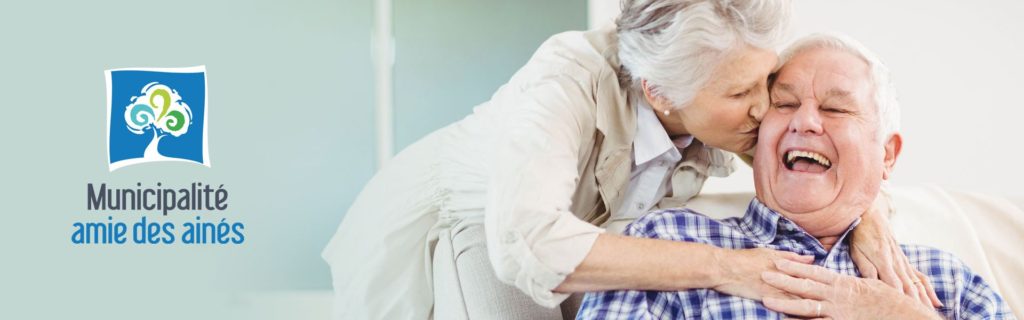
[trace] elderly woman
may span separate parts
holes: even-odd
[[[511,285],[542,306],[555,307],[573,292],[630,288],[665,290],[711,288],[750,298],[782,294],[760,280],[760,272],[774,270],[771,260],[782,258],[808,263],[807,257],[767,249],[727,250],[705,245],[623,237],[601,227],[625,224],[653,208],[681,206],[698,193],[707,177],[731,174],[734,154],[748,152],[756,143],[758,124],[768,105],[767,80],[778,59],[772,48],[784,33],[790,12],[788,1],[625,0],[616,28],[558,34],[544,42],[525,66],[469,117],[431,134],[401,152],[371,180],[352,205],[322,256],[332,266],[336,318],[424,319],[432,316],[437,288],[460,284],[467,306],[481,306]],[[911,284],[921,275],[911,268],[896,247],[878,207],[867,214],[854,239],[858,264],[868,277],[877,277],[917,298],[924,290]],[[434,283],[435,246],[438,241],[476,232],[487,235],[460,253],[460,258],[479,257],[483,264],[458,264],[459,274],[469,277]]]

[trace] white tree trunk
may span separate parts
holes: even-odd
[[[148,159],[152,159],[165,158],[158,152],[158,145],[160,140],[164,135],[157,135],[157,130],[154,126],[153,131],[153,137],[151,141],[145,150],[144,154],[144,158]]]

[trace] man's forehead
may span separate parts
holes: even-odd
[[[823,92],[819,94],[815,94],[820,98],[832,97],[839,98],[853,98],[854,93],[842,83],[825,88]],[[773,85],[773,91],[787,92],[798,96],[801,90],[805,91],[808,89],[816,89],[814,88],[807,88],[805,87],[799,88],[793,83],[802,84],[798,81],[786,82],[777,80]],[[808,84],[803,84],[805,86]]]
[[[807,93],[813,93],[824,96],[831,96],[848,97],[857,92],[864,90],[870,82],[867,70],[867,63],[858,57],[842,50],[827,48],[809,49],[794,56],[781,67],[773,83],[773,91],[789,92],[794,94]]]

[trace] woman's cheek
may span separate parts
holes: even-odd
[[[744,125],[746,121],[745,121],[748,111],[739,100],[725,99],[716,112],[713,118],[708,120],[721,124],[728,124],[728,127],[738,129]]]

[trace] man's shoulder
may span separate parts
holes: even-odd
[[[980,316],[984,315],[1002,318],[1012,315],[1003,299],[986,280],[976,273],[963,261],[952,253],[931,247],[919,245],[901,245],[910,263],[927,276],[932,284],[938,297],[946,305],[939,310],[947,315],[958,317],[965,314]]]
[[[726,235],[733,236],[740,236],[738,228],[739,218],[717,220],[701,213],[687,208],[673,208],[652,211],[642,216],[629,225],[626,229],[626,235],[680,241],[689,241],[708,240]]]
[[[960,259],[952,253],[933,247],[923,245],[901,244],[901,247],[911,264],[917,266],[919,270],[930,276],[933,274],[938,275],[955,271],[970,270],[968,266]]]
[[[900,245],[908,259],[908,262],[930,278],[933,282],[940,281],[947,283],[951,283],[960,284],[977,276],[962,260],[950,252],[924,245],[914,245],[902,244]]]

